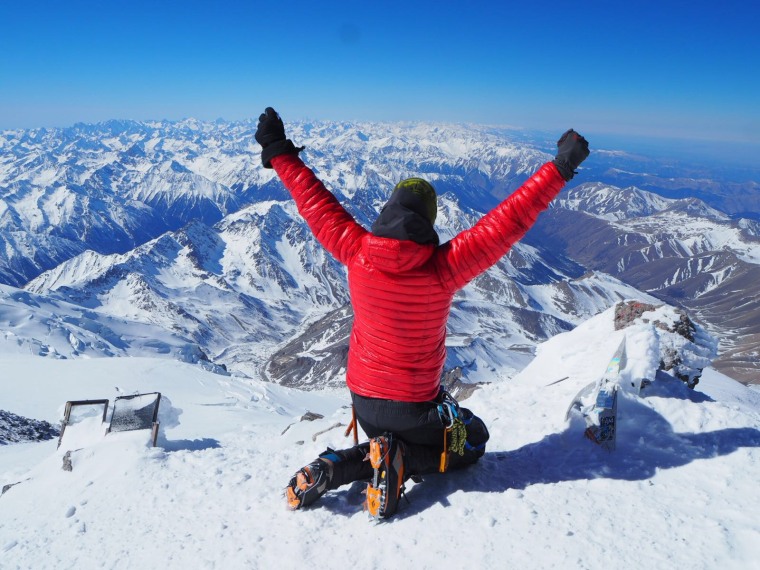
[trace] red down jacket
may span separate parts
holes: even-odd
[[[411,402],[431,401],[437,396],[445,357],[446,324],[455,292],[497,262],[528,230],[566,183],[553,163],[546,163],[521,187],[469,229],[460,233],[449,242],[436,246],[375,236],[358,224],[296,154],[283,154],[272,159],[271,164],[294,199],[298,209],[321,244],[348,269],[349,290],[355,317],[350,340],[347,371],[347,383],[350,390],[361,396]]]

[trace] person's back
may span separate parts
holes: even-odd
[[[445,288],[438,276],[433,261],[435,246],[368,235],[363,238],[361,251],[348,267],[348,280],[354,316],[346,380],[350,390],[362,396],[416,402],[433,400],[437,396],[440,377],[445,360],[446,322],[449,314],[453,293]]]
[[[318,241],[347,268],[354,322],[349,343],[347,377],[356,419],[370,441],[339,452],[329,449],[294,475],[287,488],[288,507],[297,509],[315,502],[324,492],[356,480],[373,478],[367,487],[367,507],[374,516],[382,518],[393,515],[407,477],[475,464],[484,453],[489,431],[482,420],[458,404],[439,386],[445,359],[446,324],[455,292],[496,263],[530,228],[589,153],[587,141],[571,129],[559,139],[556,159],[543,165],[527,182],[470,228],[441,246],[433,226],[436,216],[435,191],[429,183],[416,177],[398,183],[370,231],[361,227],[297,156],[301,149],[285,138],[283,123],[274,110],[269,107],[261,117],[255,139],[262,145],[263,166],[275,169]]]

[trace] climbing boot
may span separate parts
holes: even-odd
[[[333,470],[333,462],[323,457],[321,457],[308,465],[300,469],[291,479],[285,491],[288,508],[294,510],[307,506],[313,503],[323,495],[328,488],[332,478]]]
[[[383,436],[372,438],[369,444],[369,459],[374,472],[372,479],[367,488],[365,507],[372,519],[384,519],[393,515],[397,510],[400,497],[404,489],[403,484],[406,477],[404,459],[404,443],[386,432]]]

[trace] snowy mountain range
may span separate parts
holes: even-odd
[[[735,378],[758,382],[760,355],[758,276],[760,225],[751,194],[735,202],[725,193],[708,202],[710,183],[701,176],[690,198],[673,196],[674,187],[695,179],[690,172],[636,170],[643,163],[615,150],[600,150],[528,235],[502,261],[457,295],[449,322],[447,379],[467,388],[458,396],[486,422],[491,435],[486,454],[475,468],[407,483],[408,500],[391,521],[367,528],[361,482],[327,493],[314,508],[286,513],[281,489],[296,470],[325,449],[349,446],[343,432],[351,414],[343,377],[351,315],[344,270],[316,243],[278,182],[259,165],[254,123],[113,122],[54,130],[0,132],[0,357],[4,385],[0,402],[0,568],[126,567],[295,568],[327,556],[334,566],[439,568],[445,566],[603,569],[613,560],[623,568],[749,568],[759,559],[756,478],[760,457],[760,393],[717,371],[711,361]],[[444,241],[474,222],[551,156],[551,141],[533,133],[464,125],[303,123],[289,126],[292,139],[307,146],[305,158],[360,222],[368,226],[398,178],[417,175],[430,179],[439,191],[439,231]],[[146,430],[107,434],[99,415],[85,416],[79,430],[68,429],[58,449],[56,436],[67,401],[107,398],[111,415],[115,396],[161,391],[157,447],[152,447]],[[610,358],[624,339],[628,357],[619,375],[617,448],[610,454],[583,437],[586,425],[567,408],[609,369]],[[667,176],[678,176],[672,187],[652,193]],[[685,307],[701,326],[670,305]]]
[[[722,342],[721,356],[714,365],[731,376],[747,382],[760,381],[760,235],[756,221],[745,219],[734,219],[694,198],[668,199],[634,188],[622,189],[599,183],[587,183],[572,189],[561,197],[545,217],[540,220],[530,238],[556,249],[588,268],[609,274],[671,304],[681,306],[710,326]]]
[[[25,297],[9,289],[0,308],[0,321],[13,335],[14,346],[33,346],[32,352],[56,351],[58,357],[118,354],[158,353],[225,367],[231,372],[302,386],[339,385],[345,350],[348,300],[343,269],[317,245],[273,174],[260,168],[254,123],[186,122],[113,122],[55,130],[5,131],[0,141],[0,282],[23,288]],[[534,230],[504,260],[457,297],[450,324],[448,368],[462,368],[470,382],[491,381],[510,376],[530,362],[535,344],[571,328],[623,298],[660,299],[692,309],[723,339],[722,356],[736,377],[751,381],[756,372],[758,306],[756,287],[758,223],[750,219],[736,220],[695,199],[672,200],[632,187],[624,189],[594,181],[570,188]],[[443,241],[469,226],[551,156],[551,143],[531,133],[479,126],[416,124],[297,123],[289,126],[289,137],[306,146],[305,159],[360,222],[368,226],[398,178],[417,175],[431,179],[440,194],[438,227]],[[83,342],[52,342],[27,326],[21,339],[17,323],[33,298],[78,314],[74,317],[48,312],[45,318],[68,324],[56,330]],[[99,340],[74,329],[84,318],[103,321],[105,330],[127,330],[121,352],[114,349],[113,335]],[[588,174],[596,171],[592,154]],[[136,338],[162,339],[152,344]],[[599,152],[605,161],[615,153]]]
[[[279,184],[272,182],[272,173],[260,168],[259,148],[254,138],[256,123],[203,123],[189,119],[178,123],[117,121],[52,130],[7,131],[0,133],[0,234],[3,246],[0,250],[0,282],[18,286],[57,264],[89,249],[103,254],[123,253],[170,230],[177,230],[192,220],[212,224],[247,205],[274,197],[287,198]],[[290,134],[309,148],[308,157],[322,177],[345,197],[351,198],[357,191],[384,192],[403,173],[412,171],[434,177],[443,192],[453,187],[476,202],[484,202],[483,189],[500,195],[514,188],[536,165],[548,158],[538,150],[513,143],[482,129],[427,126],[329,124],[295,124]],[[370,195],[362,200],[369,205]]]

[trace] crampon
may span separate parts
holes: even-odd
[[[372,480],[367,486],[365,507],[372,519],[384,519],[393,515],[397,510],[399,501],[404,489],[403,484],[405,480],[404,451],[404,443],[388,434],[370,439],[369,459],[374,471]]]

